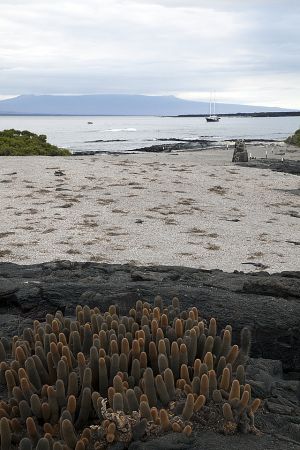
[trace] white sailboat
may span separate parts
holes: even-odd
[[[217,122],[221,119],[220,118],[217,114],[216,116],[216,109],[215,94],[212,102],[212,95],[210,95],[210,107],[209,116],[206,117],[206,121],[209,122]]]

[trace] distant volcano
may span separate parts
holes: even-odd
[[[97,95],[72,95],[68,96],[58,95],[23,95],[13,98],[0,101],[0,114],[11,114],[16,115],[20,114],[59,115],[170,115],[208,114],[209,108],[209,103],[184,100],[173,96],[120,95],[112,94],[101,94]],[[284,112],[290,110],[278,108],[244,105],[218,103],[216,106],[216,113],[220,114],[266,112]]]

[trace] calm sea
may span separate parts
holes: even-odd
[[[167,143],[169,139],[184,140],[203,139],[221,141],[228,139],[246,138],[259,139],[270,139],[283,140],[300,127],[300,117],[232,118],[224,117],[217,123],[207,123],[205,118],[192,118],[129,116],[98,116],[94,117],[80,116],[73,117],[67,116],[0,116],[0,130],[12,128],[22,130],[28,130],[40,134],[46,134],[50,143],[69,149],[73,151],[92,150],[110,152],[128,151],[156,144]]]

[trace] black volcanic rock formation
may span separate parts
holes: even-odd
[[[242,273],[244,272],[228,273],[217,270],[204,270],[191,268],[168,266],[137,267],[130,265],[115,265],[81,262],[60,261],[34,265],[19,265],[11,263],[0,263],[0,278],[20,289],[9,298],[0,302],[0,311],[2,315],[9,312],[12,316],[21,317],[25,320],[43,318],[47,312],[52,313],[59,309],[66,313],[72,313],[78,303],[107,309],[113,303],[118,304],[121,310],[126,311],[139,299],[152,300],[155,295],[161,295],[166,301],[177,295],[184,308],[195,305],[199,308],[204,318],[215,317],[221,327],[231,323],[237,339],[242,328],[246,326],[252,329],[252,356],[281,360],[285,371],[300,371],[300,272],[285,272],[271,275],[266,272]],[[13,335],[16,331],[13,320],[3,321],[0,331],[1,335]]]

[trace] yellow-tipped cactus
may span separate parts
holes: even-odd
[[[184,420],[190,420],[191,416],[192,417],[194,409],[194,397],[192,393],[190,393],[189,395],[188,393],[186,400],[182,414]]]
[[[192,427],[190,425],[186,425],[182,432],[184,434],[187,436],[190,436],[192,433]]]
[[[239,401],[240,397],[240,384],[238,380],[234,380],[232,384],[231,389],[229,395],[229,400],[238,399]]]
[[[63,438],[68,446],[72,449],[75,449],[76,444],[78,439],[75,433],[74,428],[72,424],[69,420],[65,419],[62,423],[62,434]]]
[[[227,367],[223,369],[222,377],[220,383],[219,388],[225,390],[226,392],[229,388],[230,384],[230,371]]]
[[[37,430],[36,425],[32,417],[28,417],[26,420],[26,427],[28,436],[32,439],[32,441],[36,444],[39,438],[39,435]]]
[[[1,450],[10,450],[11,448],[11,437],[12,437],[9,420],[6,417],[2,417],[0,420],[0,426],[1,446]]]
[[[138,300],[127,316],[121,316],[116,306],[112,304],[107,312],[87,306],[76,308],[76,320],[65,318],[61,311],[47,315],[46,324],[34,320],[33,329],[27,328],[21,336],[15,336],[10,344],[0,339],[0,382],[6,385],[8,399],[0,401],[0,420],[1,444],[5,450],[10,447],[11,439],[22,450],[44,449],[63,450],[67,447],[73,450],[84,450],[93,445],[95,450],[100,449],[105,437],[107,445],[123,439],[128,447],[131,438],[138,439],[156,430],[182,432],[188,436],[192,433],[192,420],[202,421],[211,408],[218,416],[218,423],[222,423],[222,414],[225,434],[235,432],[238,426],[245,431],[253,429],[255,413],[259,407],[260,399],[251,400],[251,387],[245,383],[244,363],[247,359],[251,340],[249,329],[242,330],[241,348],[232,344],[232,328],[228,325],[218,336],[216,319],[212,318],[209,322],[201,318],[197,307],[180,312],[178,299],[173,299],[172,305],[164,306],[159,296],[154,307],[142,300]],[[90,426],[96,422],[98,427],[97,433]],[[127,428],[126,434],[122,428],[125,423]]]
[[[115,437],[116,427],[114,423],[110,423],[107,430],[106,439],[108,443],[112,443],[115,439]]]
[[[257,398],[252,402],[252,403],[250,407],[251,411],[253,414],[257,411],[261,404],[261,400]]]
[[[161,427],[163,431],[167,431],[169,430],[171,426],[170,424],[168,412],[164,409],[161,409],[159,413]]]
[[[113,395],[113,410],[116,412],[125,410],[124,409],[123,395],[121,393],[117,392]]]
[[[151,368],[147,368],[144,373],[144,380],[145,392],[149,400],[150,407],[151,406],[156,406],[157,402],[156,390],[155,388],[154,381],[153,372]]]
[[[204,405],[206,401],[206,399],[204,395],[199,395],[194,403],[194,412],[198,412]]]
[[[205,374],[203,374],[200,381],[200,394],[207,398],[209,397],[209,379],[207,375]]]
[[[40,439],[39,440],[37,444],[36,449],[37,450],[50,450],[50,444],[49,440],[45,437],[44,437]]]
[[[140,404],[139,409],[140,407],[141,417],[142,417],[146,418],[149,422],[152,419],[151,412],[149,405],[149,403],[145,401],[142,401]]]
[[[167,388],[162,376],[160,374],[156,376],[155,381],[156,390],[159,398],[163,406],[167,406],[169,404],[170,400],[170,399]]]
[[[224,403],[222,408],[223,412],[223,415],[226,421],[231,422],[235,421],[234,420],[232,411],[231,407],[229,403]]]
[[[179,433],[182,432],[182,429],[179,423],[175,422],[173,422],[172,425],[172,431],[175,432]]]

